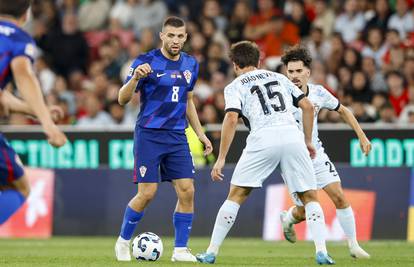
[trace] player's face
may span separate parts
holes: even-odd
[[[298,87],[302,89],[302,87],[307,85],[310,75],[310,70],[304,65],[302,61],[292,61],[287,64],[287,77]]]
[[[160,34],[160,39],[162,40],[162,44],[164,49],[169,55],[174,56],[178,55],[182,49],[183,46],[187,38],[187,35],[185,27],[181,27],[165,26]]]

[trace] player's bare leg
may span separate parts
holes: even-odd
[[[193,217],[194,207],[194,192],[195,192],[193,179],[187,178],[179,179],[173,180],[173,185],[176,191],[178,199],[175,211],[173,217],[173,221],[175,229],[175,245],[173,253],[171,260],[174,261],[195,262],[198,260],[191,253],[187,246],[188,241],[191,230]]]
[[[156,193],[158,187],[158,183],[140,183],[138,187],[138,191],[136,195],[131,199],[125,211],[123,223],[121,228],[121,232],[115,245],[115,251],[116,257],[118,261],[131,261],[130,248],[130,241],[135,229],[137,224],[142,217],[144,210],[154,197]]]
[[[317,190],[309,190],[309,191],[297,193],[299,198],[304,205],[305,209],[307,225],[311,233],[312,237],[314,241],[316,254],[316,260],[318,264],[328,264],[326,265],[336,264],[333,260],[328,254],[325,241],[326,237],[326,228],[323,210],[320,205],[317,198]]]
[[[23,204],[25,200],[26,200],[30,193],[30,188],[29,183],[27,178],[24,174],[23,176],[19,178],[11,183],[0,188],[0,225],[7,221]]]
[[[335,205],[336,207],[336,214],[339,221],[347,239],[350,252],[351,256],[357,258],[370,258],[370,255],[361,248],[358,243],[356,233],[356,226],[354,214],[352,209],[343,192],[340,182],[334,182],[329,184],[323,188]]]
[[[199,262],[211,264],[215,262],[215,259],[218,254],[219,249],[225,238],[227,234],[233,225],[237,216],[237,214],[241,204],[246,200],[253,188],[249,187],[243,187],[232,185],[231,184],[229,193],[227,199],[223,204],[220,209],[217,215],[213,231],[211,238],[210,244],[206,252],[207,253],[197,254],[197,259]]]

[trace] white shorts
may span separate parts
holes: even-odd
[[[316,180],[309,153],[305,145],[303,134],[295,125],[294,127],[265,128],[249,135],[246,146],[237,164],[231,180],[231,184],[244,187],[262,187],[262,184],[278,166],[290,193],[307,191],[312,189],[316,190]]]
[[[317,155],[315,159],[313,159],[313,165],[315,173],[317,184],[317,189],[321,189],[330,184],[334,182],[340,182],[340,178],[333,163],[330,160],[327,154],[322,150],[318,151]]]

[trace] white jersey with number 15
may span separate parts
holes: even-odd
[[[238,112],[242,116],[246,124],[250,129],[252,133],[259,129],[267,127],[296,125],[295,119],[292,113],[298,102],[304,95],[302,91],[298,88],[285,76],[281,74],[265,70],[258,69],[239,76],[228,85],[224,90],[225,102],[225,110]]]

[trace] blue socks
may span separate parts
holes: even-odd
[[[7,219],[17,211],[23,204],[25,200],[25,197],[19,192],[15,190],[3,190],[5,191],[0,191],[0,225],[7,221]]]
[[[193,217],[193,213],[185,213],[175,212],[173,215],[173,222],[175,229],[175,247],[178,248],[187,247],[187,243],[190,235],[192,225]]]
[[[133,234],[137,224],[141,219],[143,216],[144,212],[137,212],[132,209],[128,206],[127,207],[125,211],[124,216],[124,217],[121,229],[120,235],[123,239],[128,240],[130,240]]]

